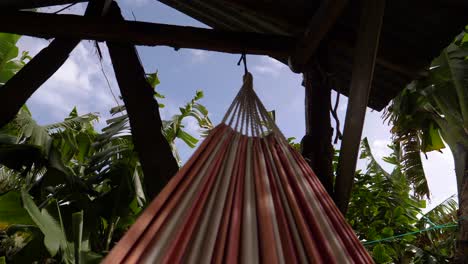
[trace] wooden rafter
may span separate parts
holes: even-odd
[[[0,89],[0,98],[5,98],[0,109],[0,127],[2,127],[14,119],[17,113],[35,91],[46,81],[64,64],[70,53],[78,44],[81,40],[76,40],[62,39],[58,38],[51,42],[48,47],[47,47],[42,50],[3,86]]]
[[[45,7],[49,6],[62,5],[74,3],[84,2],[88,2],[90,0],[2,0],[0,3],[0,9],[13,9],[11,10],[20,9],[28,9]]]
[[[342,142],[340,152],[335,185],[335,202],[344,215],[346,213],[352,189],[362,132],[369,95],[371,87],[378,47],[385,6],[385,0],[364,0],[355,54],[351,84],[346,115]]]
[[[308,25],[304,33],[304,35],[298,42],[294,52],[292,54],[289,59],[289,65],[292,71],[299,73],[303,71],[305,67],[312,57],[323,39],[335,23],[338,18],[341,14],[348,0],[325,0],[314,15]]]
[[[111,21],[105,18],[95,17],[86,17],[74,15],[60,15],[20,11],[13,11],[0,14],[0,32],[12,33],[44,38],[52,38],[57,37],[87,39],[101,41],[111,41],[117,43],[126,43],[136,45],[144,45],[153,46],[160,45],[178,48],[191,48],[233,53],[240,53],[259,54],[284,57],[288,55],[295,42],[294,38],[283,36],[244,32],[238,32],[226,31],[152,23],[128,21]]]
[[[70,53],[79,43],[81,39],[60,38],[56,38],[47,47],[42,50],[0,89],[0,98],[8,98],[0,108],[0,127],[2,127],[12,120],[13,120],[20,109],[34,92],[58,70],[66,61]],[[85,16],[91,16],[100,15],[104,9],[105,3],[109,0],[95,0],[89,4],[85,12]]]
[[[117,80],[126,108],[129,117],[133,141],[136,151],[138,152],[144,175],[144,184],[147,196],[150,200],[154,198],[170,179],[178,170],[178,165],[173,155],[169,144],[162,133],[162,122],[160,117],[158,104],[154,97],[154,91],[146,79],[144,70],[141,64],[135,47],[131,44],[112,42],[108,41],[107,44]],[[109,9],[109,15],[116,21],[123,20],[120,10],[114,1]]]

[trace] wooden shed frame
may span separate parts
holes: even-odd
[[[179,168],[161,132],[162,123],[157,103],[153,97],[153,91],[146,81],[144,70],[138,58],[135,45],[155,46],[159,45],[233,53],[267,55],[289,65],[292,71],[303,74],[305,90],[306,135],[302,141],[302,152],[342,212],[346,212],[352,188],[365,114],[367,106],[380,111],[411,80],[424,76],[424,69],[439,52],[465,25],[463,13],[468,6],[465,0],[417,0],[413,1],[399,0],[362,0],[350,3],[345,0],[306,1],[302,0],[280,1],[254,0],[160,0],[164,3],[212,27],[208,29],[124,20],[117,3],[110,0],[8,0],[0,2],[0,31],[54,40],[0,89],[0,98],[9,98],[0,108],[0,127],[12,120],[20,108],[35,91],[63,65],[72,50],[84,39],[106,42],[123,99],[128,112],[135,146],[140,158],[144,174],[153,176],[145,178],[145,185],[148,196],[152,199]],[[432,19],[449,18],[444,24],[451,30],[434,29],[441,39],[426,42],[428,46],[418,53],[414,42],[416,37],[403,41],[405,34],[396,34],[404,31],[398,21],[397,10],[403,10],[407,4],[410,12],[422,7],[422,12],[431,11]],[[333,185],[332,164],[333,150],[331,142],[333,132],[330,121],[330,102],[332,89],[349,97],[336,181]],[[84,16],[37,13],[20,10],[77,2],[89,2]],[[342,72],[334,82],[330,82],[330,73]],[[405,58],[412,50],[416,55],[413,63],[411,58]],[[387,17],[391,23],[385,24]]]

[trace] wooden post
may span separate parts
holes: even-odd
[[[335,202],[343,214],[346,213],[352,189],[364,121],[369,94],[372,84],[373,73],[375,64],[384,12],[385,6],[385,0],[364,0],[359,29],[354,61],[352,77],[345,122],[337,172],[337,176],[335,186]]]
[[[333,156],[332,138],[333,130],[331,126],[330,113],[329,111],[331,98],[331,89],[328,85],[326,78],[316,67],[310,67],[303,75],[303,84],[305,88],[305,99],[306,133],[301,142],[301,152],[329,194],[333,196],[333,170],[332,166]]]
[[[144,174],[144,185],[147,197],[150,201],[154,198],[178,170],[178,165],[173,155],[169,144],[162,133],[162,121],[159,112],[158,104],[154,97],[154,91],[146,79],[145,72],[141,64],[135,47],[130,44],[124,44],[111,42],[107,42],[108,47],[117,80],[129,117],[133,141],[135,148],[138,153]],[[114,1],[110,8],[109,13],[110,17],[117,20],[123,20],[118,6]]]
[[[38,88],[45,82],[64,64],[72,50],[79,44],[80,38],[56,38],[47,47],[42,50],[16,74],[0,88],[0,98],[8,98],[8,100],[4,100],[3,104],[0,108],[0,127],[2,127],[15,118],[16,115],[20,109]],[[110,0],[94,0],[89,3],[85,13],[86,16],[100,16],[104,10],[105,2]]]

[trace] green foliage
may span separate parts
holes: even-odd
[[[22,183],[22,179],[18,177],[16,172],[2,166],[0,166],[0,195],[4,193],[6,193],[12,190],[18,189],[21,187]]]
[[[13,121],[0,130],[0,256],[5,256],[6,261],[14,263],[47,263],[56,261],[64,263],[98,263],[106,253],[134,222],[146,204],[146,198],[142,185],[143,175],[140,163],[132,142],[128,117],[123,106],[118,106],[110,110],[113,117],[106,121],[107,125],[99,132],[95,130],[94,125],[99,116],[93,113],[80,115],[75,107],[62,122],[44,126],[38,125],[32,117],[28,108],[24,106]],[[164,133],[176,152],[174,142],[177,137],[192,147],[199,141],[183,129],[182,121],[189,117],[195,118],[202,129],[211,129],[212,125],[205,107],[198,102],[204,95],[199,90],[193,99],[180,110],[180,114],[165,122]],[[148,80],[154,88],[160,82],[156,73],[148,75]],[[165,98],[155,91],[155,98]]]
[[[394,152],[383,160],[395,166],[391,173],[385,171],[374,158],[366,138],[361,144],[361,159],[367,160],[367,166],[365,171],[358,171],[354,182],[353,193],[346,217],[360,239],[367,248],[377,263],[407,263],[411,260],[417,263],[428,263],[423,261],[431,259],[439,263],[444,263],[453,259],[455,229],[437,229],[419,233],[418,231],[429,227],[428,223],[447,224],[456,222],[457,205],[452,199],[439,205],[424,215],[422,210],[425,206],[425,201],[413,196],[405,173],[402,152],[398,145],[389,146]]]
[[[199,140],[194,137],[188,133],[184,129],[183,120],[189,117],[194,118],[201,130],[202,135],[206,136],[209,132],[214,126],[208,116],[208,112],[205,106],[197,102],[204,97],[203,91],[197,91],[194,97],[183,107],[179,108],[180,113],[175,115],[169,120],[163,120],[163,134],[170,144],[171,148],[176,159],[180,166],[181,162],[180,157],[175,146],[175,141],[177,138],[180,139],[188,145],[189,147],[194,148]]]
[[[42,259],[54,258],[65,263],[77,263],[77,261],[98,262],[101,257],[99,253],[107,252],[112,246],[136,219],[146,203],[144,191],[141,184],[143,179],[142,169],[132,143],[127,117],[122,106],[110,109],[114,117],[106,121],[107,125],[100,133],[94,130],[94,123],[97,118],[95,114],[79,115],[75,108],[63,122],[46,126],[38,126],[25,107],[13,122],[0,132],[4,139],[0,145],[0,163],[5,171],[11,172],[14,177],[22,179],[20,186],[30,191],[23,191],[22,200],[25,210],[22,207],[17,191],[12,191],[0,196],[0,208],[14,208],[19,211],[0,211],[0,215],[5,221],[3,229],[11,225],[26,224],[32,226],[20,232],[27,232],[31,238],[26,244],[6,251],[12,261],[31,245],[41,240],[45,246],[42,250],[48,251],[38,256]],[[188,108],[203,96],[199,92],[192,102],[185,107],[182,114],[184,117],[193,116],[193,112]],[[179,127],[178,135],[191,136]],[[9,237],[4,242],[12,241]],[[208,112],[204,109],[206,117]],[[28,217],[33,218],[27,222]]]
[[[416,199],[409,194],[410,189],[406,179],[397,166],[392,173],[386,172],[377,162],[373,156],[366,138],[364,138],[361,149],[361,159],[368,159],[368,165],[365,173],[357,171],[354,185],[353,194],[351,199],[347,217],[350,223],[360,239],[364,241],[371,241],[378,240],[398,234],[401,234],[417,230],[415,225],[418,220],[417,215],[421,213],[422,204]],[[388,263],[392,260],[397,260],[406,254],[406,244],[414,241],[414,237],[405,237],[404,239],[371,245],[368,248],[377,263]],[[400,158],[400,154],[397,148],[393,148],[394,152],[387,160],[397,162]]]
[[[295,149],[300,152],[301,150],[301,145],[302,144],[298,143],[295,142],[296,138],[294,137],[291,137],[287,138],[289,145]]]
[[[452,263],[455,255],[455,245],[457,233],[455,228],[450,229],[436,229],[421,233],[417,236],[417,240],[415,244],[412,248],[416,251],[415,256],[415,263]],[[458,205],[453,196],[452,196],[424,214],[419,220],[415,226],[419,229],[425,229],[440,225],[457,223],[458,219],[457,213],[458,211]]]
[[[395,144],[399,144],[403,151],[403,166],[415,193],[420,197],[425,196],[429,197],[429,192],[421,163],[419,152],[441,151],[445,146],[442,137],[449,146],[454,156],[456,172],[459,184],[463,183],[462,178],[467,166],[465,157],[468,151],[468,44],[467,39],[468,34],[462,33],[433,61],[428,71],[427,76],[411,83],[392,102],[384,116],[388,119],[391,124]]]
[[[21,196],[19,192],[15,191],[10,191],[0,196],[0,230],[4,230],[13,225],[33,225],[34,223],[31,218],[27,211],[21,206]]]
[[[148,74],[146,76],[148,82],[154,90],[154,94],[155,98],[163,99],[166,97],[156,91],[156,86],[160,84],[160,81],[158,76],[158,72],[156,70],[156,72]],[[161,108],[165,107],[165,105],[160,103],[158,103],[159,107]]]
[[[0,85],[2,85],[16,73],[20,69],[25,65],[26,60],[30,59],[30,58],[27,52],[23,52],[22,56],[16,60],[19,50],[16,44],[20,37],[19,35],[3,33],[0,33]]]
[[[56,201],[53,201],[49,207],[41,210],[37,207],[31,197],[27,193],[23,191],[21,195],[24,205],[24,207],[44,235],[44,243],[49,252],[52,257],[58,253],[59,249],[65,252],[68,247],[66,237],[63,231],[63,224],[61,220],[60,212]],[[60,222],[55,219],[52,215],[54,213],[58,215]]]

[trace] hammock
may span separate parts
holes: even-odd
[[[212,130],[191,158],[153,201],[105,259],[104,263],[281,263],[372,263],[372,260],[309,166],[299,153],[290,147],[253,90],[251,73],[246,73],[243,85],[226,114],[222,123]]]

